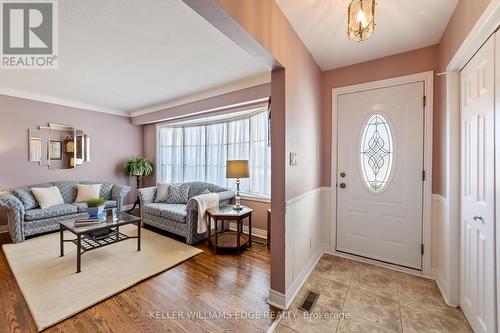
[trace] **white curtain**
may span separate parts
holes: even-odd
[[[185,125],[179,124],[174,127],[160,126],[159,133],[159,157],[161,169],[159,173],[159,182],[205,181],[233,189],[236,187],[235,180],[226,180],[226,161],[232,159],[249,159],[250,178],[241,180],[241,192],[256,195],[269,197],[271,193],[271,149],[267,146],[268,138],[268,113],[264,111],[224,122],[202,125]]]

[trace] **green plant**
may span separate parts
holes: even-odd
[[[153,174],[153,164],[151,160],[139,156],[131,158],[125,163],[124,167],[124,171],[127,176],[133,176],[138,177],[149,176]]]
[[[86,202],[88,207],[90,208],[95,207],[99,207],[105,204],[106,200],[107,199],[101,198],[97,198],[99,199],[91,199],[87,201]]]

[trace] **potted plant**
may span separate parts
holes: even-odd
[[[136,177],[137,190],[140,187],[140,182],[142,177],[149,176],[153,174],[153,164],[151,160],[143,157],[137,156],[139,157],[132,157],[125,163],[124,167],[124,171],[127,176],[132,176]],[[131,210],[135,209],[136,204],[140,205],[138,197],[134,204]]]
[[[88,207],[87,210],[88,213],[90,218],[98,218],[104,215],[104,211],[106,199],[102,198],[97,198],[99,199],[93,199],[86,201]]]

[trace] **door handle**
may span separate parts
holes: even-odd
[[[345,189],[346,188],[346,184],[344,183],[340,183],[339,187],[340,185],[340,188]]]
[[[473,219],[476,221],[481,220],[479,221],[483,221],[483,217],[476,215],[472,217],[474,218]]]

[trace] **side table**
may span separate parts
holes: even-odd
[[[250,247],[252,243],[252,229],[251,222],[253,209],[243,206],[241,210],[234,210],[232,206],[220,206],[222,207],[212,208],[207,210],[208,220],[208,244],[213,247],[215,254],[220,249],[235,249],[238,254],[243,247]],[[236,222],[237,230],[226,230],[224,223],[227,221],[231,221]],[[248,235],[243,232],[244,219],[248,218]],[[212,219],[214,222],[214,231],[212,231]]]

